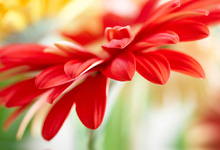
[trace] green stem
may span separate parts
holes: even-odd
[[[93,130],[89,130],[89,135],[88,146],[88,150],[94,150],[94,131]]]

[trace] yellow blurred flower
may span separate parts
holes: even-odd
[[[70,0],[0,0],[0,40],[4,37],[11,33],[21,32],[22,31],[30,24],[32,24],[38,21],[44,17],[51,17],[57,14]]]

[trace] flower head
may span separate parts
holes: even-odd
[[[101,53],[107,52],[107,57],[100,57],[83,47],[73,43],[65,42],[55,43],[56,48],[49,47],[36,44],[21,44],[9,45],[1,48],[0,55],[0,59],[3,65],[0,71],[5,72],[18,68],[15,72],[9,72],[8,77],[24,75],[23,79],[2,90],[0,94],[2,98],[1,102],[8,107],[19,107],[9,118],[5,125],[8,127],[18,115],[22,112],[29,106],[31,107],[29,114],[34,115],[41,106],[47,102],[52,103],[55,101],[45,119],[42,132],[43,136],[46,140],[52,139],[60,129],[66,118],[75,104],[76,111],[81,121],[87,128],[96,129],[101,125],[105,112],[109,78],[120,81],[131,81],[136,71],[150,82],[158,84],[164,84],[168,81],[170,74],[170,70],[175,71],[198,78],[204,78],[205,74],[201,66],[196,60],[189,56],[180,52],[163,48],[164,45],[175,44],[179,42],[199,40],[208,36],[209,32],[207,25],[215,23],[220,19],[217,15],[219,12],[215,6],[220,3],[218,0],[210,0],[213,2],[210,7],[206,7],[207,1],[199,0],[194,1],[190,0],[182,0],[180,6],[180,1],[174,0],[158,6],[159,0],[149,0],[143,7],[140,14],[133,20],[131,24],[137,24],[142,23],[141,27],[137,33],[132,33],[132,27],[128,26],[118,26],[106,28],[105,33],[108,43],[101,46],[103,51]],[[30,121],[30,116],[24,118],[24,124]]]

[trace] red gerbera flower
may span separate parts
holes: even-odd
[[[67,42],[56,43],[56,48],[51,48],[35,44],[16,44],[3,47],[0,52],[0,59],[3,65],[1,72],[8,71],[14,69],[16,70],[8,73],[8,77],[11,77],[23,74],[23,80],[2,90],[0,94],[2,98],[1,103],[3,103],[8,107],[18,107],[6,122],[5,126],[8,127],[18,115],[22,112],[30,105],[31,115],[25,118],[27,123],[30,118],[45,102],[36,99],[44,99],[51,103],[57,100],[49,112],[44,122],[42,133],[44,138],[48,140],[52,139],[59,130],[71,110],[72,106],[75,104],[77,113],[81,121],[87,128],[94,129],[98,128],[102,122],[105,112],[108,84],[108,78],[120,81],[128,81],[132,79],[136,70],[141,75],[149,81],[158,84],[165,84],[169,78],[171,70],[183,73],[198,78],[204,78],[205,76],[203,69],[197,61],[188,55],[168,49],[161,48],[161,46],[178,43],[180,41],[190,41],[202,39],[208,36],[209,31],[206,25],[219,22],[219,12],[215,7],[220,1],[212,0],[208,8],[203,0],[183,0],[180,7],[180,1],[176,0],[171,1],[159,6],[158,4],[159,0],[149,0],[143,8],[139,16],[132,23],[140,23],[144,22],[139,31],[133,37],[129,26],[122,27],[118,26],[106,28],[106,37],[110,42],[102,46],[103,50],[109,54],[104,58],[98,56],[90,52],[84,48],[75,44]],[[210,10],[210,14],[208,16],[208,10]],[[36,76],[35,72],[40,72]]]

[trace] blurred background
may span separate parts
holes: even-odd
[[[86,150],[89,145],[96,150],[186,150],[196,149],[213,150],[220,148],[220,111],[219,107],[220,101],[220,26],[210,27],[211,33],[209,37],[203,40],[178,44],[170,48],[181,51],[192,56],[200,62],[206,73],[206,80],[201,80],[173,72],[167,84],[162,86],[152,84],[136,74],[133,80],[127,83],[111,81],[111,85],[109,93],[106,115],[103,123],[98,130],[91,131],[82,125],[77,116],[74,110],[73,111],[56,137],[50,142],[44,141],[40,133],[42,122],[38,121],[39,116],[34,116],[26,131],[22,139],[16,141],[16,134],[24,114],[10,127],[8,131],[3,131],[3,126],[4,122],[13,109],[7,109],[2,106],[0,108],[0,150],[19,150],[30,149],[57,150],[61,149],[70,150]],[[99,51],[101,42],[105,41],[103,36],[105,27],[117,25],[126,25],[137,14],[145,0],[0,0],[0,46],[13,43],[39,43],[53,46],[54,42],[64,40],[78,43],[94,51]],[[3,81],[0,86],[4,86],[12,81]]]

